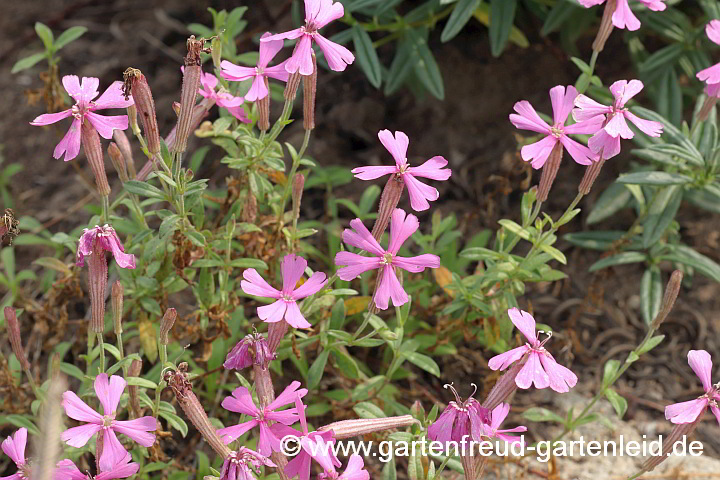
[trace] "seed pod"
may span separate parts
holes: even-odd
[[[665,289],[661,307],[657,315],[651,324],[651,329],[657,329],[665,320],[673,308],[681,287],[683,278],[683,273],[679,270],[675,270],[672,274]]]
[[[284,96],[285,100],[294,100],[296,96],[301,80],[301,76],[298,71],[289,76],[284,92]]]
[[[274,354],[279,344],[284,336],[287,332],[289,327],[286,321],[282,320],[282,321],[269,324],[268,329],[268,339],[269,353]]]
[[[187,142],[192,129],[192,113],[194,108],[202,73],[202,63],[200,55],[203,50],[204,43],[203,39],[195,39],[193,34],[187,41],[187,48],[188,52],[184,59],[184,65],[180,104],[175,141],[172,148],[173,152],[181,153],[185,151],[187,147]]]
[[[586,168],[585,173],[580,183],[578,188],[578,192],[584,194],[582,195],[587,195],[590,191],[600,172],[606,160],[601,158],[600,160],[594,162]]]
[[[268,94],[264,97],[256,101],[258,112],[258,119],[257,126],[260,131],[267,131],[270,127],[270,104],[269,83],[268,79],[265,75],[263,79],[266,89],[268,89]]]
[[[98,333],[102,333],[104,329],[105,297],[105,290],[107,286],[108,276],[108,267],[104,249],[100,248],[95,245],[92,253],[88,258],[88,280],[91,308],[90,332]]]
[[[718,101],[718,97],[714,96],[710,96],[705,99],[703,106],[697,114],[697,121],[705,121],[708,117],[713,108]]]
[[[132,149],[128,139],[123,130],[116,129],[113,133],[113,139],[122,154],[124,158],[128,173],[133,180],[136,176],[136,173],[132,151]]]
[[[491,390],[486,399],[481,405],[488,410],[492,410],[506,400],[517,388],[515,380],[522,367],[525,365],[526,359],[517,362],[501,377],[497,381]]]
[[[110,157],[112,163],[119,177],[123,183],[127,182],[129,179],[124,157],[116,143],[111,142],[108,147],[108,153]]]
[[[315,115],[316,92],[317,86],[317,63],[315,53],[311,49],[311,54],[313,66],[313,73],[308,76],[303,76],[303,128],[306,130],[313,130],[315,126],[314,114]]]
[[[8,307],[4,307],[4,313],[9,337],[12,350],[24,371],[25,370],[29,370],[31,367],[25,355],[22,342],[19,325],[17,318],[15,309]]]
[[[132,411],[135,418],[139,418],[143,415],[140,409],[139,401],[137,395],[137,391],[138,387],[134,385],[128,385],[129,399],[129,403]],[[140,375],[142,368],[142,360],[133,360],[128,370],[128,377],[137,377]]]
[[[597,34],[592,46],[593,51],[600,52],[604,49],[605,44],[613,29],[612,17],[616,10],[617,0],[607,0],[600,26]]]
[[[415,424],[421,423],[411,415],[403,415],[391,417],[367,419],[358,419],[338,421],[318,428],[318,432],[333,431],[335,439],[344,439],[376,432],[405,427]]]
[[[163,345],[169,345],[169,340],[168,335],[173,326],[175,322],[177,317],[177,313],[175,308],[168,308],[163,317],[160,328],[160,343]]]
[[[555,179],[561,165],[563,154],[563,143],[557,142],[551,152],[547,161],[543,167],[537,193],[537,201],[540,202],[547,200],[549,192]]]
[[[379,242],[388,225],[392,214],[398,204],[404,189],[404,181],[396,174],[391,174],[382,192],[378,210],[378,214],[372,230],[372,236]]]
[[[82,144],[84,151],[94,175],[98,192],[102,196],[108,196],[111,192],[105,169],[102,147],[99,135],[97,131],[87,119],[82,124],[81,130]]]
[[[298,173],[294,176],[293,180],[292,189],[292,194],[291,194],[293,210],[293,218],[295,219],[299,218],[299,213],[303,191],[304,190],[305,178],[303,174]]]
[[[142,121],[148,149],[152,154],[158,154],[161,149],[160,139],[157,121],[155,105],[151,90],[145,77],[139,69],[129,68],[124,71],[125,93],[127,98],[128,92],[131,92],[138,112]]]
[[[111,292],[111,303],[113,319],[114,331],[117,336],[123,333],[122,325],[124,288],[119,280],[113,284]]]
[[[668,437],[663,442],[661,451],[659,455],[653,455],[646,460],[642,466],[642,472],[649,472],[651,471],[664,461],[672,454],[675,443],[685,437],[690,435],[695,429],[701,420],[703,415],[699,415],[697,419],[692,423],[678,424],[674,425],[673,429]]]

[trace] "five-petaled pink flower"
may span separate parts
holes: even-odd
[[[276,464],[271,461],[267,456],[262,455],[246,447],[240,447],[237,451],[233,451],[224,459],[222,468],[220,474],[220,480],[256,480],[255,471],[262,466],[276,467]]]
[[[2,450],[16,465],[18,470],[16,473],[6,477],[0,477],[0,480],[28,480],[30,477],[30,468],[25,456],[25,452],[27,441],[27,429],[23,427],[17,430],[13,435],[6,438],[2,443]]]
[[[272,35],[267,31],[261,38],[259,49],[259,59],[256,67],[246,67],[236,65],[226,60],[221,61],[222,74],[223,78],[232,81],[240,81],[253,79],[250,89],[245,95],[245,99],[249,101],[256,101],[265,98],[269,93],[268,89],[265,83],[265,78],[273,78],[287,83],[289,75],[285,68],[288,59],[274,66],[267,66],[282,48],[284,42],[281,40],[262,41]]]
[[[409,142],[407,135],[400,131],[395,131],[395,136],[388,130],[380,130],[378,134],[378,138],[395,160],[396,166],[373,166],[359,167],[352,170],[356,178],[363,180],[371,180],[390,174],[397,174],[407,186],[412,208],[417,211],[423,211],[429,209],[428,200],[433,201],[439,199],[439,193],[436,189],[418,181],[416,177],[420,177],[438,180],[447,180],[451,175],[451,170],[442,168],[449,164],[443,156],[434,156],[418,167],[409,167],[407,159],[407,153]]]
[[[574,373],[565,367],[557,363],[554,358],[544,347],[551,335],[541,342],[536,335],[535,330],[536,321],[528,312],[522,311],[517,308],[512,308],[507,311],[512,322],[528,340],[527,344],[491,358],[487,365],[493,370],[504,370],[515,362],[524,358],[526,362],[515,379],[516,384],[519,388],[527,389],[534,383],[536,388],[540,389],[548,387],[557,392],[564,393],[576,385],[578,379]]]
[[[678,424],[682,424],[693,423],[706,411],[709,406],[720,424],[720,408],[717,406],[720,401],[720,383],[713,385],[711,381],[712,369],[712,360],[710,354],[704,350],[692,350],[688,352],[688,363],[696,375],[701,381],[705,393],[697,399],[670,405],[665,408],[665,417],[673,423]]]
[[[482,406],[478,401],[473,398],[474,391],[467,400],[463,401],[451,384],[443,386],[452,390],[456,400],[449,402],[448,406],[432,425],[428,426],[428,437],[433,441],[437,441],[444,444],[451,441],[461,442],[465,437],[469,437],[476,441],[480,441],[481,437],[485,434],[486,426],[490,421],[490,411]],[[476,385],[472,384],[477,391]]]
[[[122,92],[123,82],[119,81],[114,82],[97,100],[92,101],[98,94],[99,79],[94,77],[82,77],[82,84],[76,75],[67,75],[62,78],[63,85],[68,94],[75,100],[76,104],[71,108],[62,112],[40,115],[29,124],[36,126],[42,126],[52,124],[71,116],[75,117],[65,137],[59,142],[54,151],[53,155],[57,160],[65,153],[65,161],[71,160],[78,155],[81,144],[81,126],[85,120],[89,121],[101,136],[106,139],[112,139],[114,129],[124,130],[128,128],[128,115],[108,116],[99,115],[94,111],[112,108],[127,108],[134,103],[131,96],[127,101]]]
[[[576,107],[573,111],[573,118],[580,122],[589,122],[595,120],[600,120],[604,126],[588,140],[588,145],[595,154],[600,155],[605,159],[612,158],[620,152],[620,139],[630,139],[634,138],[634,133],[629,127],[626,120],[630,121],[644,133],[649,136],[658,137],[662,134],[663,126],[660,122],[641,119],[629,111],[625,106],[628,101],[642,90],[644,86],[640,80],[620,80],[609,86],[615,100],[612,106],[605,106],[584,95],[579,95],[575,101]]]
[[[553,126],[548,125],[537,113],[528,101],[517,102],[514,106],[515,113],[509,115],[510,122],[517,128],[547,135],[542,140],[522,147],[521,156],[524,161],[531,161],[532,168],[541,169],[559,141],[577,163],[583,165],[590,165],[593,161],[597,160],[597,156],[591,152],[589,148],[571,139],[568,135],[573,134],[594,134],[602,127],[602,118],[594,118],[565,127],[565,123],[573,108],[575,99],[578,95],[577,90],[572,86],[564,87],[559,85],[550,89],[550,94],[553,112]]]
[[[500,429],[501,425],[507,416],[510,410],[510,405],[507,403],[502,403],[495,407],[490,414],[490,421],[484,425],[484,435],[490,438],[498,438],[507,442],[512,443],[522,442],[522,438],[506,434],[510,433],[520,433],[528,431],[526,426],[520,426],[509,429]]]
[[[302,430],[298,431],[281,423],[276,423],[270,427],[274,434],[280,438],[290,435],[299,438],[300,450],[294,458],[288,462],[283,472],[290,478],[298,476],[299,480],[309,480],[311,471],[311,458],[317,459],[318,455],[330,455],[330,463],[336,467],[340,467],[341,463],[336,457],[332,448],[323,449],[318,442],[322,441],[324,447],[330,447],[335,441],[333,431],[327,431],[319,432],[317,431],[309,432],[305,412],[305,406],[299,396],[295,400],[295,409],[298,414]]]
[[[99,249],[103,251],[110,251],[119,267],[135,269],[135,259],[134,255],[125,253],[124,247],[120,241],[118,235],[112,227],[106,224],[103,227],[97,226],[91,229],[85,229],[79,241],[77,252],[76,265],[80,267],[84,267],[84,257],[91,255]]]
[[[615,27],[622,29],[626,28],[631,31],[639,30],[641,23],[633,13],[627,0],[617,0],[616,8],[612,16],[612,22]],[[666,7],[664,0],[638,0],[649,9],[655,11],[664,11]],[[607,0],[577,0],[581,5],[587,8],[602,4]]]
[[[232,392],[232,396],[225,397],[221,405],[227,410],[244,414],[253,418],[249,421],[236,425],[217,430],[217,433],[227,445],[257,425],[260,429],[260,434],[258,442],[258,451],[263,455],[268,456],[273,451],[280,451],[280,440],[270,428],[270,422],[277,422],[287,425],[292,425],[299,419],[295,407],[277,412],[276,410],[294,402],[296,397],[302,397],[307,394],[307,389],[299,389],[300,382],[294,381],[272,402],[262,410],[254,404],[251,394],[246,387],[238,387]]]
[[[708,96],[717,96],[718,92],[720,89],[720,63],[718,63],[713,66],[700,71],[696,75],[698,79],[707,83],[708,87],[709,88],[714,86],[712,94],[708,91]],[[713,20],[706,25],[706,33],[709,39],[720,46],[720,20]]]
[[[324,472],[318,475],[319,480],[370,480],[369,472],[364,469],[364,462],[361,456],[357,454],[352,454],[349,459],[346,467],[342,474],[338,473],[332,461],[332,456],[326,452],[333,453],[329,445],[325,445],[322,439],[318,439],[318,448],[319,452],[316,458],[318,462],[323,468]]]
[[[274,303],[257,308],[258,316],[264,321],[270,323],[278,322],[284,319],[288,324],[296,328],[308,328],[312,325],[304,318],[297,304],[297,300],[304,298],[317,292],[323,288],[327,282],[325,273],[316,272],[304,283],[300,287],[296,288],[297,283],[303,275],[308,263],[304,258],[290,253],[283,258],[281,267],[283,280],[283,290],[279,291],[268,284],[254,268],[246,269],[243,273],[244,279],[241,283],[241,288],[246,294],[277,299]]]
[[[305,25],[297,29],[279,34],[263,37],[260,42],[267,42],[286,39],[299,39],[291,57],[285,64],[286,71],[290,73],[298,72],[302,75],[312,75],[314,68],[311,54],[313,41],[317,44],[324,54],[330,68],[335,71],[344,71],[346,66],[354,62],[354,55],[345,47],[329,40],[317,32],[332,21],[344,16],[344,6],[339,2],[333,2],[333,0],[304,0],[305,6]]]
[[[132,458],[130,454],[126,452],[124,457],[116,464],[109,469],[102,469],[94,478],[88,473],[82,473],[72,461],[68,459],[62,460],[57,464],[54,477],[54,480],[109,480],[127,478],[135,474],[139,469],[139,464],[131,462]]]
[[[127,457],[127,452],[118,439],[115,433],[121,433],[143,446],[148,447],[152,446],[155,440],[155,435],[147,432],[155,431],[157,427],[155,417],[147,416],[136,419],[123,421],[115,419],[120,398],[127,384],[122,377],[113,375],[109,379],[107,374],[103,373],[95,378],[94,387],[95,393],[103,408],[103,415],[93,410],[72,391],[63,392],[63,406],[67,415],[71,418],[86,423],[80,426],[69,428],[62,433],[61,439],[70,445],[78,448],[84,446],[93,435],[102,432],[103,436],[103,449],[99,461],[99,468],[104,471],[110,471]]]
[[[375,269],[380,269],[373,297],[374,304],[380,309],[387,309],[391,298],[394,306],[399,306],[408,302],[409,298],[396,276],[395,267],[414,273],[422,272],[426,268],[438,268],[440,264],[440,257],[432,254],[424,254],[414,257],[401,257],[397,254],[402,245],[420,226],[417,217],[411,214],[407,215],[402,209],[395,209],[392,214],[390,224],[390,236],[388,250],[383,249],[364,225],[360,219],[355,219],[350,222],[351,227],[355,230],[345,229],[343,233],[343,241],[347,244],[361,249],[375,255],[370,257],[346,251],[338,252],[335,257],[335,264],[339,266],[346,266],[337,270],[338,277],[346,281],[352,280],[363,273]]]
[[[201,87],[203,88],[198,89],[198,94],[205,98],[209,98],[215,101],[218,106],[225,109],[242,123],[250,123],[251,121],[248,117],[242,105],[245,102],[243,97],[234,96],[223,89],[216,91],[218,80],[216,76],[210,73],[201,72]],[[181,71],[184,71],[184,67],[181,67]]]

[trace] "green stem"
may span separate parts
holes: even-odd
[[[109,201],[109,196],[103,194],[102,199],[102,223],[107,224],[109,223],[110,208]]]
[[[352,337],[352,342],[356,341],[359,336],[366,327],[368,325],[371,314],[372,315],[370,311],[367,311],[361,324],[355,332]]]
[[[287,178],[285,188],[283,194],[281,206],[281,212],[284,212],[286,204],[291,192],[292,186],[292,182],[295,175],[301,159],[305,152],[308,146],[311,133],[312,130],[308,129],[305,133],[302,145],[295,158],[291,167],[290,173]]]
[[[560,226],[554,224],[547,232],[543,233],[536,243],[535,242],[526,256],[524,261],[529,261],[539,250],[539,245],[542,245],[545,240],[551,235],[557,232]],[[564,213],[559,217],[562,218],[576,208],[580,201],[584,196],[582,193],[578,193],[574,200],[571,203]]]
[[[538,216],[541,210],[542,202],[536,202],[530,215],[524,223],[523,221],[523,228],[529,227],[535,220]],[[517,244],[521,240],[520,236],[515,235],[507,245],[502,249],[502,253],[510,253]]]

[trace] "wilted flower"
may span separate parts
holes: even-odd
[[[27,442],[27,429],[23,427],[17,430],[13,435],[6,438],[2,443],[2,450],[16,465],[18,470],[16,473],[6,477],[0,477],[3,480],[28,480],[30,477],[30,468],[25,456],[25,450]]]
[[[82,84],[76,75],[68,75],[63,77],[62,82],[66,92],[77,102],[73,107],[61,112],[41,115],[35,118],[30,124],[36,126],[49,125],[71,116],[75,117],[67,133],[56,147],[53,154],[54,158],[58,159],[65,154],[64,161],[70,161],[78,155],[81,143],[81,127],[86,118],[102,137],[106,139],[112,139],[114,129],[124,130],[128,128],[128,115],[108,116],[99,115],[94,111],[112,108],[126,108],[134,103],[131,97],[126,101],[122,91],[124,82],[118,81],[114,82],[97,100],[93,101],[98,94],[99,79],[94,77],[82,77]]]
[[[272,402],[262,409],[258,408],[253,402],[250,392],[244,387],[238,387],[232,392],[232,396],[226,397],[221,404],[226,410],[245,414],[253,418],[249,421],[236,425],[216,430],[226,445],[256,426],[260,427],[260,435],[258,443],[258,449],[260,453],[267,456],[273,451],[280,451],[280,441],[270,428],[270,422],[277,422],[287,425],[292,425],[299,419],[295,408],[277,411],[277,409],[294,402],[296,397],[304,397],[307,393],[307,389],[299,389],[301,382],[294,381]]]
[[[69,428],[62,433],[61,439],[69,445],[79,448],[84,446],[94,434],[103,432],[103,448],[99,461],[100,468],[104,471],[110,471],[127,457],[127,452],[118,439],[115,433],[121,433],[145,447],[151,447],[155,440],[155,435],[148,433],[157,429],[156,419],[150,415],[133,420],[121,421],[115,419],[120,398],[127,384],[122,377],[114,375],[109,378],[107,374],[103,373],[95,378],[94,387],[95,393],[103,408],[103,416],[93,410],[72,391],[63,392],[63,406],[67,415],[71,418],[86,423],[80,426]]]
[[[484,427],[485,435],[490,438],[497,438],[512,443],[522,442],[521,438],[514,436],[507,435],[507,433],[519,433],[528,431],[526,426],[520,426],[509,429],[500,429],[500,426],[507,416],[510,410],[510,405],[507,403],[502,403],[493,409],[490,415],[490,421],[485,424]]]
[[[688,352],[688,363],[696,375],[701,381],[705,393],[697,399],[670,405],[665,408],[665,417],[673,423],[680,424],[693,423],[704,414],[709,406],[715,416],[720,424],[720,409],[717,402],[720,401],[720,383],[716,385],[712,385],[711,379],[712,369],[712,360],[710,354],[704,350],[692,350]]]
[[[659,137],[663,130],[663,125],[659,122],[641,119],[629,111],[625,106],[627,102],[645,87],[640,80],[620,80],[610,85],[610,90],[616,100],[612,106],[605,106],[584,95],[579,95],[575,101],[576,107],[573,111],[573,118],[577,121],[581,122],[602,121],[603,127],[588,140],[588,145],[594,154],[601,155],[603,159],[608,159],[617,155],[620,151],[620,139],[630,139],[634,138],[634,133],[629,127],[626,120],[630,121],[645,134],[652,137]]]
[[[139,464],[131,462],[132,458],[130,454],[126,452],[124,456],[119,462],[108,469],[102,469],[94,478],[88,473],[82,473],[72,461],[68,459],[62,460],[57,464],[54,479],[59,480],[107,480],[127,478],[135,474],[139,469]]]
[[[518,373],[515,379],[516,385],[520,388],[527,389],[534,383],[536,388],[540,389],[548,387],[557,392],[564,393],[577,384],[577,376],[570,370],[556,362],[554,358],[544,347],[545,343],[551,338],[551,334],[541,342],[536,335],[535,329],[536,321],[529,313],[515,308],[508,309],[508,314],[512,322],[528,340],[526,344],[494,357],[487,364],[493,370],[504,370],[517,361],[525,358],[525,363],[523,367]]]
[[[257,308],[259,317],[266,322],[271,323],[278,322],[284,319],[287,323],[296,328],[307,328],[311,327],[300,311],[296,301],[320,291],[327,284],[326,275],[321,272],[316,272],[300,287],[296,288],[297,283],[303,275],[308,262],[303,258],[290,253],[283,258],[282,265],[283,289],[279,291],[269,285],[254,268],[246,269],[243,273],[244,279],[241,283],[241,288],[246,294],[277,299],[274,303]]]
[[[354,55],[345,47],[329,40],[318,33],[318,30],[335,20],[344,16],[344,6],[339,2],[333,2],[333,0],[305,0],[305,25],[297,29],[261,38],[261,42],[267,42],[286,39],[299,39],[296,45],[291,58],[286,61],[285,66],[286,71],[290,73],[298,72],[302,75],[311,75],[314,71],[311,53],[313,40],[318,45],[324,54],[330,68],[335,71],[344,71],[346,66],[354,62]]]
[[[718,63],[713,66],[698,72],[696,76],[700,80],[706,82],[708,85],[708,89],[712,89],[712,94],[710,91],[706,90],[709,96],[717,96],[720,91],[720,63]],[[706,25],[706,33],[709,39],[720,46],[720,20],[713,20]]]
[[[407,186],[412,208],[417,211],[423,211],[429,209],[428,200],[433,201],[440,197],[437,189],[424,184],[415,177],[426,178],[443,181],[451,177],[451,170],[443,168],[449,163],[443,156],[434,156],[418,167],[409,167],[407,159],[407,152],[409,140],[406,134],[400,131],[395,131],[395,136],[388,130],[382,130],[378,132],[378,137],[385,148],[389,151],[396,162],[396,166],[373,166],[359,167],[352,170],[356,178],[363,180],[369,180],[376,179],[385,175],[397,175]]]
[[[261,38],[258,62],[256,67],[246,67],[236,65],[226,60],[221,61],[222,74],[223,78],[232,81],[240,81],[253,79],[250,89],[245,95],[245,99],[249,101],[256,101],[264,98],[270,93],[265,82],[265,78],[273,78],[285,82],[289,79],[289,74],[285,69],[287,60],[271,67],[267,66],[282,48],[284,42],[281,40],[274,40],[264,41],[272,35],[267,31]]]
[[[622,29],[626,28],[631,31],[639,30],[641,24],[630,8],[628,0],[617,0],[615,12],[612,16],[612,22],[615,27]],[[665,0],[638,0],[644,5],[651,10],[656,11],[661,11],[665,10],[666,6],[663,2]],[[604,3],[607,0],[577,0],[581,5],[587,8]]]
[[[594,134],[602,127],[602,118],[592,118],[586,121],[567,126],[564,125],[573,108],[575,99],[578,95],[577,90],[572,86],[566,87],[559,85],[550,89],[550,94],[553,112],[553,126],[548,125],[537,113],[528,101],[517,102],[514,106],[515,113],[510,115],[509,119],[516,128],[532,131],[546,135],[542,140],[522,147],[521,156],[524,161],[531,161],[532,168],[541,169],[558,143],[564,147],[575,161],[582,165],[589,165],[598,158],[588,148],[572,139],[567,135],[574,134]]]
[[[324,472],[317,477],[321,480],[370,480],[370,475],[364,468],[364,462],[361,456],[357,454],[352,454],[345,469],[341,475],[337,472],[329,454],[320,454],[317,458],[318,463],[323,467]],[[320,441],[322,451],[322,440]]]
[[[477,441],[485,434],[485,424],[490,424],[490,411],[482,406],[472,397],[477,389],[476,385],[472,384],[475,390],[467,400],[463,401],[452,385],[445,385],[445,389],[449,388],[455,396],[456,400],[449,402],[448,406],[432,425],[428,426],[428,436],[431,440],[446,443],[450,441],[460,442],[464,437],[468,436]]]
[[[115,231],[112,227],[106,224],[103,227],[97,226],[91,229],[85,229],[79,241],[77,252],[76,265],[80,267],[84,266],[84,257],[92,255],[95,252],[100,252],[107,251],[111,252],[117,263],[121,268],[135,269],[135,259],[134,255],[125,253],[124,248]]]
[[[220,474],[220,480],[252,480],[256,479],[255,472],[259,467],[263,465],[271,467],[277,466],[266,456],[260,454],[246,447],[240,447],[240,449],[232,452],[224,458],[223,465]]]
[[[401,257],[397,254],[402,245],[420,226],[417,217],[411,214],[407,215],[402,209],[395,209],[391,217],[389,246],[387,250],[383,249],[364,225],[360,219],[353,219],[350,224],[353,229],[345,229],[343,233],[343,240],[346,244],[362,249],[374,255],[370,257],[346,251],[338,252],[335,257],[335,264],[339,266],[347,265],[337,271],[339,278],[346,281],[352,280],[363,273],[375,269],[380,270],[373,297],[374,304],[381,309],[387,309],[391,298],[394,306],[404,305],[409,299],[396,275],[395,269],[400,268],[409,272],[416,273],[422,272],[426,268],[438,268],[440,264],[440,257],[432,254],[424,254],[413,257]]]
[[[225,369],[232,369],[241,370],[253,364],[260,365],[265,365],[275,358],[275,354],[270,352],[268,342],[262,334],[256,332],[246,335],[243,339],[238,342],[228,354],[223,365]]]

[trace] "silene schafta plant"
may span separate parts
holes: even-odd
[[[559,414],[536,407],[513,409],[515,399],[533,386],[552,395],[569,392],[581,380],[550,340],[565,333],[535,321],[528,285],[567,277],[550,263],[567,264],[567,256],[554,245],[560,228],[576,218],[605,161],[620,155],[624,140],[633,140],[663,159],[681,157],[703,170],[694,177],[672,171],[646,178],[638,171],[617,180],[636,186],[631,193],[640,204],[652,186],[678,185],[681,176],[687,191],[713,185],[718,150],[715,103],[720,96],[720,64],[693,71],[705,85],[691,124],[678,128],[657,113],[634,106],[645,85],[639,78],[610,82],[611,105],[594,67],[614,27],[635,31],[643,26],[627,0],[577,0],[583,8],[606,4],[589,61],[575,85],[557,85],[550,90],[551,117],[538,113],[528,101],[518,100],[508,118],[513,127],[536,134],[521,142],[518,157],[540,172],[539,186],[523,193],[520,223],[503,218],[492,245],[471,239],[461,251],[456,218],[433,209],[453,171],[443,155],[415,163],[408,158],[410,138],[400,130],[378,129],[378,139],[395,164],[359,166],[341,173],[312,159],[307,153],[312,134],[324,118],[314,107],[326,82],[343,82],[343,76],[325,74],[324,66],[337,73],[355,65],[355,55],[343,44],[352,39],[362,70],[384,76],[369,33],[390,28],[392,38],[418,66],[391,65],[391,75],[404,68],[427,87],[432,84],[432,56],[426,57],[427,38],[414,31],[447,19],[446,40],[464,17],[490,21],[492,43],[498,42],[497,18],[507,16],[506,3],[492,0],[489,13],[479,1],[440,2],[445,8],[414,11],[402,18],[389,3],[304,0],[304,24],[284,33],[266,32],[256,38],[258,52],[236,52],[245,9],[211,10],[213,29],[194,24],[182,64],[175,125],[159,125],[150,79],[131,65],[100,95],[98,78],[64,75],[61,81],[74,106],[38,116],[29,124],[44,127],[72,117],[70,127],[51,154],[55,159],[75,160],[82,147],[95,177],[100,205],[81,231],[37,237],[34,244],[53,245],[56,255],[37,262],[47,268],[45,300],[83,295],[78,276],[87,262],[88,320],[72,323],[77,335],[88,334],[86,351],[67,342],[57,344],[44,380],[29,358],[22,333],[43,309],[13,284],[32,276],[14,272],[14,249],[0,251],[5,272],[0,279],[13,290],[4,309],[12,360],[1,365],[28,406],[0,419],[19,428],[2,442],[2,450],[18,470],[3,480],[33,480],[35,471],[55,480],[144,478],[196,478],[229,480],[278,479],[369,480],[371,476],[394,479],[404,463],[412,480],[436,480],[448,466],[471,480],[482,479],[490,460],[472,447],[453,451],[453,443],[527,444],[525,425],[517,425],[515,412],[524,410],[524,419],[557,421],[562,427],[554,442],[599,417],[592,409],[605,398],[622,418],[629,404],[613,387],[628,368],[664,340],[660,331],[680,292],[684,274],[696,272],[712,277],[716,265],[698,253],[688,262],[671,221],[659,219],[666,206],[650,208],[628,233],[609,244],[611,265],[643,260],[652,266],[642,293],[647,335],[623,360],[608,359],[598,392],[581,407]],[[672,429],[660,453],[647,458],[634,479],[662,464],[677,439],[691,434],[708,409],[720,420],[720,384],[713,384],[710,352],[690,350],[687,361],[702,383],[702,396],[665,407]],[[493,350],[485,371],[475,368],[471,395],[464,400],[451,382],[444,385],[455,397],[426,413],[415,388],[402,389],[419,372],[451,381],[458,373],[440,369],[437,359],[457,353],[459,333],[479,354]],[[413,453],[407,462],[393,458],[380,473],[374,461],[336,449],[345,442],[367,439],[398,441],[432,440],[446,447],[442,455]],[[585,170],[576,196],[557,220],[542,211],[566,153]],[[209,179],[199,177],[210,148],[193,150],[195,139],[206,140],[224,152],[221,161],[230,170],[226,188],[209,189]],[[303,191],[325,185],[326,214],[321,222],[303,220]],[[53,78],[59,78],[55,52],[69,41],[38,25]],[[388,176],[383,189],[367,183],[359,204],[336,195],[353,177],[364,182]],[[634,227],[642,224],[643,232],[661,230],[646,251],[621,251],[636,244]],[[26,246],[12,210],[5,213],[0,236],[18,236],[16,248]],[[644,16],[672,8],[662,0],[639,0]],[[112,141],[107,148],[119,188],[111,191],[101,138]],[[286,127],[302,130],[301,146],[278,141]],[[350,24],[352,36],[319,33],[331,24]],[[720,45],[720,19],[707,23],[706,37]],[[659,261],[677,266],[663,292]],[[296,96],[302,86],[302,124],[293,121]],[[85,371],[63,360],[69,352],[84,360]],[[25,456],[29,433],[38,445],[32,458]],[[197,459],[183,464],[182,449],[195,451]],[[105,109],[126,109],[122,115],[98,115]],[[286,450],[288,437],[298,442],[294,455]],[[373,23],[359,22],[353,15],[372,15]],[[111,323],[115,342],[107,341],[106,323]],[[284,102],[273,120],[271,102]],[[104,314],[110,296],[112,323]],[[295,40],[292,51],[284,51],[286,40]],[[570,7],[559,1],[552,11]],[[342,219],[340,206],[352,212]]]

